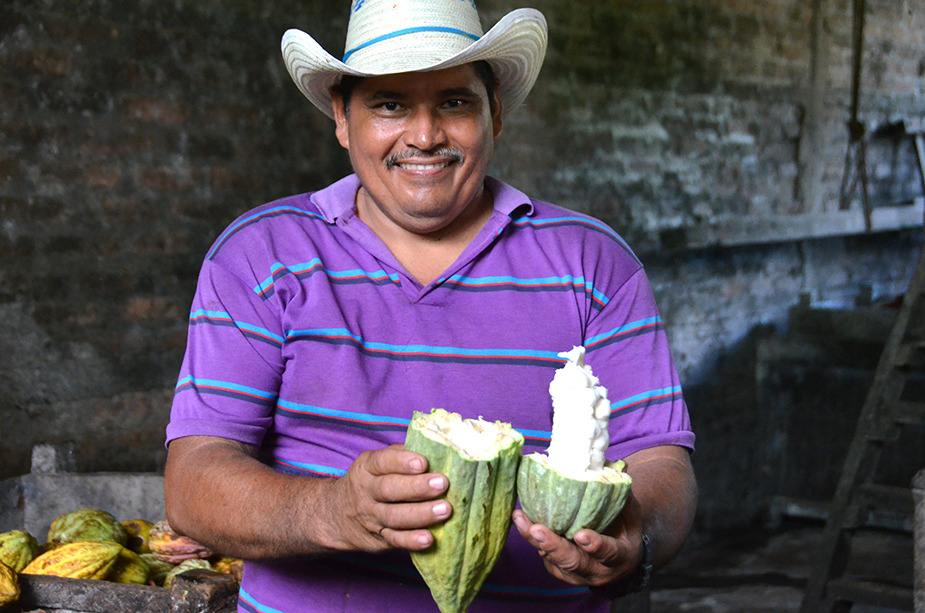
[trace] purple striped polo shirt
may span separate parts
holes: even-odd
[[[679,445],[692,449],[695,441],[662,324],[643,267],[618,234],[596,219],[532,199],[498,180],[485,179],[494,199],[494,213],[480,233],[441,277],[424,287],[408,274],[376,235],[356,215],[354,203],[359,181],[353,174],[323,190],[278,200],[247,212],[220,234],[204,261],[190,317],[188,345],[174,399],[167,440],[193,435],[219,436],[260,447],[260,459],[279,470],[318,477],[341,476],[362,451],[402,442],[413,411],[441,407],[468,417],[509,422],[525,436],[524,454],[547,448],[553,412],[547,386],[564,360],[556,354],[582,344],[588,349],[586,359],[609,393],[612,405],[608,459],[613,460],[656,445]],[[238,610],[264,613],[312,611],[424,611],[437,609],[405,551],[377,555],[351,554],[246,563]],[[561,582],[545,572],[540,556],[512,528],[507,547],[470,611],[607,611],[607,604],[580,588]]]

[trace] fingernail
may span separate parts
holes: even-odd
[[[429,482],[429,484],[433,489],[438,490],[443,490],[445,487],[445,480],[443,476],[437,476],[432,478]]]
[[[528,526],[527,527],[526,521],[524,517],[520,515],[516,515],[512,518],[518,530],[522,532],[526,531]]]
[[[415,457],[411,460],[410,465],[411,469],[417,471],[424,471],[424,464],[423,459]]]
[[[581,533],[574,536],[574,541],[578,544],[582,546],[590,546],[590,540],[586,534]]]
[[[449,507],[448,503],[444,502],[440,502],[433,506],[432,511],[436,517],[442,517],[448,515],[449,511]]]
[[[538,531],[537,532],[533,534],[533,538],[539,543],[545,543],[547,539],[546,540],[546,535],[544,532]]]
[[[416,536],[416,540],[420,545],[425,546],[429,546],[431,543],[431,537],[429,533],[421,533]]]

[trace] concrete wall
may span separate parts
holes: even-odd
[[[185,341],[185,322],[200,260],[217,233],[243,210],[271,199],[322,186],[350,171],[327,120],[300,97],[279,60],[279,37],[288,26],[308,31],[336,56],[342,51],[347,11],[346,0],[79,1],[11,0],[0,4],[0,413],[4,429],[0,478],[26,473],[33,443],[72,438],[80,470],[157,471],[164,465],[163,430]],[[761,514],[782,484],[767,477],[780,464],[779,423],[769,419],[755,398],[755,345],[761,337],[784,329],[788,309],[805,293],[821,303],[850,304],[866,285],[881,299],[902,293],[921,244],[919,231],[789,241],[740,247],[669,251],[662,242],[666,233],[745,216],[823,214],[818,233],[825,234],[825,213],[835,211],[846,149],[851,85],[851,10],[847,0],[740,2],[705,0],[627,2],[622,0],[509,2],[480,1],[486,28],[515,6],[537,6],[550,20],[550,50],[532,98],[506,122],[493,173],[536,196],[599,216],[623,233],[646,263],[666,320],[700,442],[695,459],[703,494],[700,524],[706,528],[748,523]],[[925,116],[925,9],[915,0],[869,1],[860,114],[872,134],[869,163],[874,206],[896,205],[922,194],[910,140],[900,127],[903,118]]]

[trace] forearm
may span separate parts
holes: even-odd
[[[207,437],[191,437],[174,440],[170,445],[165,476],[165,494],[168,519],[174,529],[222,553],[248,559],[270,558],[322,552],[332,549],[331,534],[332,512],[330,508],[336,480],[289,475],[273,470],[254,459],[245,445]]]
[[[654,555],[653,566],[658,569],[676,556],[685,542],[694,520],[697,502],[697,487],[688,451],[682,447],[666,446],[641,451],[626,458],[628,472],[633,479],[631,505],[626,511],[635,515],[635,521],[650,539]]]
[[[356,551],[379,552],[394,548],[423,551],[434,543],[429,527],[446,520],[452,512],[451,506],[441,498],[449,484],[444,475],[427,472],[427,459],[398,445],[362,452],[351,464],[344,476],[335,479],[284,475],[254,460],[251,447],[214,437],[186,437],[170,442],[165,480],[167,514],[173,528],[223,553],[247,559],[273,558],[333,551]]]

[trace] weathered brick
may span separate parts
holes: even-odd
[[[95,165],[87,168],[82,182],[86,185],[92,187],[114,188],[119,184],[122,176],[121,166],[110,164],[108,165]]]
[[[186,108],[181,105],[151,98],[127,100],[124,105],[123,118],[128,121],[157,122],[172,124],[180,124],[185,121],[188,113]]]

